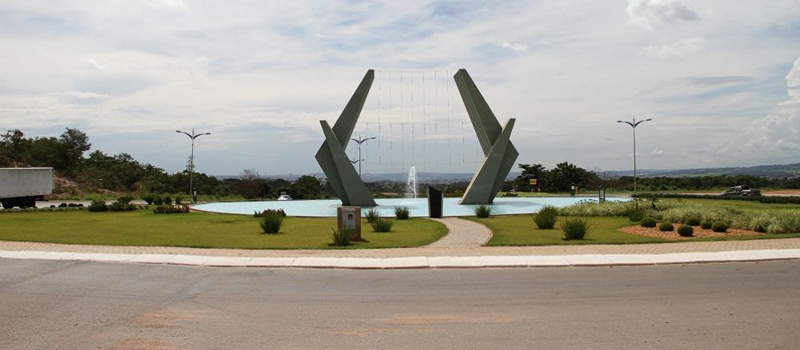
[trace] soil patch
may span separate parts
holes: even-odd
[[[735,229],[729,228],[726,233],[720,233],[714,232],[710,229],[704,229],[700,226],[693,226],[694,232],[693,237],[686,237],[680,236],[677,232],[677,227],[680,225],[675,225],[675,231],[660,231],[657,227],[649,228],[638,226],[629,226],[618,229],[619,231],[630,234],[651,237],[663,238],[669,240],[690,240],[694,238],[709,237],[738,236],[748,236],[765,235],[767,234],[749,230]]]

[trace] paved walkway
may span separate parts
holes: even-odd
[[[485,226],[471,221],[453,217],[453,218],[432,219],[445,225],[448,230],[448,234],[438,241],[426,246],[429,248],[478,248],[488,242],[493,235],[491,230]]]

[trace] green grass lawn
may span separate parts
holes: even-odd
[[[256,217],[201,213],[155,215],[151,210],[94,213],[83,210],[76,211],[0,213],[0,240],[101,245],[200,247],[205,248],[286,249],[330,249],[341,248],[327,246],[331,241],[331,229],[336,226],[336,218],[307,218],[287,217],[278,235],[263,234]],[[413,218],[408,220],[396,220],[392,231],[388,233],[375,233],[365,220],[362,225],[362,237],[365,241],[356,243],[346,248],[378,248],[422,246],[436,241],[448,232],[443,224],[431,220]]]
[[[627,218],[607,217],[593,217],[587,218],[591,226],[584,240],[577,240],[567,241],[563,239],[563,231],[559,228],[564,218],[559,218],[555,229],[549,230],[538,229],[533,220],[531,215],[516,215],[512,216],[498,216],[487,218],[464,217],[464,219],[471,220],[485,225],[493,231],[494,236],[486,245],[493,246],[538,245],[600,244],[658,243],[667,241],[663,239],[626,234],[618,231],[619,228],[633,224]]]
[[[485,225],[493,231],[494,235],[486,246],[523,246],[556,245],[605,244],[667,243],[686,241],[671,241],[659,238],[641,236],[629,234],[618,231],[621,227],[636,225],[627,218],[619,217],[588,217],[590,228],[584,240],[575,240],[567,241],[563,239],[564,235],[560,227],[564,217],[559,218],[555,229],[549,230],[538,229],[531,215],[515,215],[511,216],[498,216],[487,218],[463,217],[465,219],[477,222]],[[789,233],[787,234],[772,234],[760,236],[726,236],[697,238],[691,240],[695,241],[746,240],[787,238],[800,237],[800,233]]]

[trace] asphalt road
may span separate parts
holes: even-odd
[[[0,349],[156,349],[381,348],[612,349],[800,349],[800,265],[798,261],[634,267],[379,271],[218,268],[0,259]]]

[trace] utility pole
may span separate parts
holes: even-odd
[[[631,126],[633,131],[633,158],[634,180],[634,197],[637,192],[637,177],[636,154],[636,127],[645,122],[652,121],[652,117],[644,120],[636,121],[635,115],[631,122],[619,120],[616,122],[627,124]]]
[[[357,143],[358,145],[358,160],[352,161],[350,162],[357,163],[358,163],[358,169],[359,177],[361,178],[362,171],[361,170],[361,164],[363,160],[361,154],[361,147],[362,143],[367,142],[365,141],[376,139],[376,137],[373,137],[361,139],[361,135],[359,133],[358,139],[350,139],[353,141]]]
[[[196,134],[193,127],[191,134],[189,133],[178,130],[175,132],[187,135],[191,140],[191,145],[190,168],[190,195],[192,204],[195,204],[196,200],[195,195],[193,188],[194,159],[194,147],[195,139],[201,136],[207,135],[211,135],[211,133],[206,133]]]

